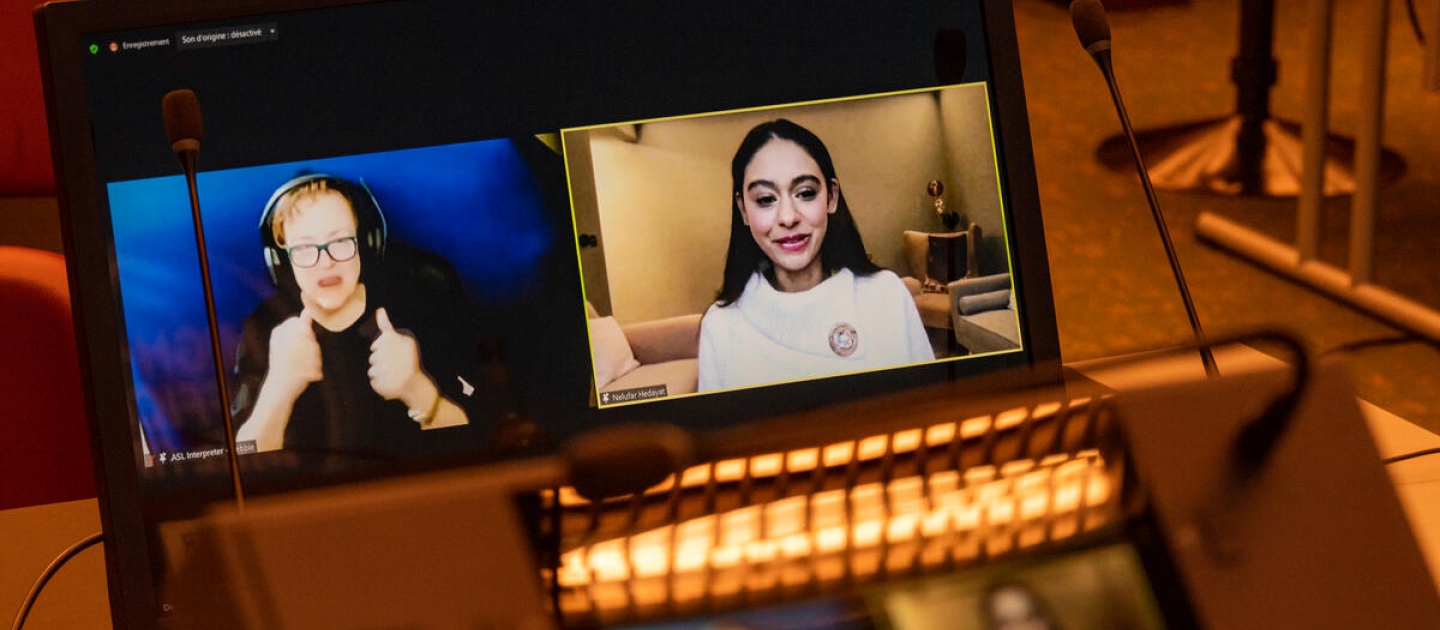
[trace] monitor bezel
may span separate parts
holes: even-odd
[[[105,535],[112,615],[116,627],[153,627],[159,615],[154,590],[153,541],[145,519],[139,472],[135,465],[135,431],[127,361],[122,351],[124,333],[116,286],[114,251],[97,178],[85,87],[78,78],[84,77],[83,34],[348,5],[368,4],[380,0],[243,0],[219,6],[199,5],[181,0],[163,0],[142,5],[117,1],[93,0],[84,2],[56,2],[37,7],[34,16],[38,36],[64,242],[69,271],[75,325],[96,474],[98,501]],[[983,18],[1000,170],[1014,242],[1026,244],[1012,253],[1012,272],[1024,281],[1017,283],[1028,361],[1026,383],[1058,383],[1060,350],[1018,49],[1010,0],[977,0]]]

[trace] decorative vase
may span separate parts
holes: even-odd
[[[947,211],[940,214],[942,223],[948,231],[955,231],[960,222],[960,217],[958,213],[953,211]]]

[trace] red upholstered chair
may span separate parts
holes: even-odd
[[[0,246],[0,509],[5,509],[95,497],[95,480],[70,306],[65,261],[59,254],[25,248]]]

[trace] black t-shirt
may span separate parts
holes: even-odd
[[[385,456],[414,451],[421,427],[408,417],[408,409],[401,401],[382,399],[370,386],[367,374],[371,344],[379,335],[374,309],[370,309],[346,331],[330,332],[318,324],[313,324],[316,339],[321,351],[323,366],[323,379],[310,385],[296,401],[285,432],[284,445],[287,450],[319,452],[339,452],[361,456]]]
[[[310,384],[295,402],[285,433],[283,449],[299,455],[336,456],[357,461],[399,459],[418,454],[448,451],[475,445],[494,412],[492,392],[481,382],[475,321],[453,293],[417,292],[415,286],[389,291],[367,284],[366,312],[348,329],[333,333],[314,323],[315,337],[321,349],[324,379]],[[371,389],[368,377],[370,346],[379,334],[374,311],[383,306],[396,329],[416,338],[422,368],[444,397],[467,412],[470,427],[424,430],[408,416],[408,409],[401,401],[385,400]],[[269,368],[269,336],[274,327],[300,311],[295,299],[277,295],[265,301],[247,318],[236,362],[232,410],[236,428],[247,420]]]

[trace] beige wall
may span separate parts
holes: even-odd
[[[588,141],[593,163],[596,198],[613,314],[623,323],[703,311],[712,302],[720,284],[730,220],[730,159],[746,132],[756,124],[782,116],[814,131],[826,144],[833,157],[842,190],[856,218],[868,251],[876,262],[904,274],[900,232],[907,229],[941,230],[925,187],[932,178],[946,181],[951,204],[960,198],[975,218],[998,223],[981,227],[996,235],[1000,232],[984,87],[974,86],[948,90],[943,96],[928,92],[783,109],[646,123],[620,130],[600,129],[566,134],[566,145]]]
[[[971,223],[981,225],[984,236],[980,257],[980,274],[990,274],[1009,270],[1005,250],[1005,230],[997,177],[992,129],[989,123],[988,101],[982,86],[977,84],[959,89],[940,92],[941,123],[947,152],[947,203]]]

